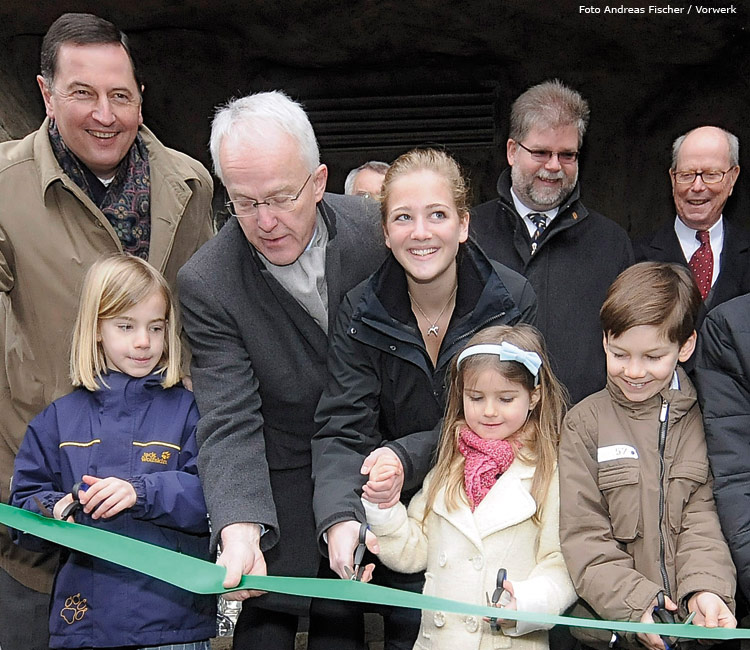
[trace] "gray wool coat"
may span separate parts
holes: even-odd
[[[198,463],[212,525],[212,545],[216,544],[221,528],[236,522],[257,522],[266,529],[260,541],[270,575],[317,576],[320,560],[312,514],[311,437],[315,433],[314,412],[326,379],[327,336],[300,304],[269,274],[234,218],[184,265],[178,276],[183,323],[192,351],[192,373],[195,395],[201,415],[197,433],[200,449]],[[339,303],[347,291],[371,274],[383,260],[386,252],[376,204],[356,197],[325,194],[319,206],[329,232],[326,259],[329,323],[335,319]],[[304,613],[307,602],[268,593],[251,603],[258,607]]]

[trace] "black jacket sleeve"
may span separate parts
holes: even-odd
[[[382,437],[377,427],[381,379],[369,353],[348,335],[353,308],[353,296],[347,295],[342,303],[330,337],[328,360],[328,382],[319,401],[315,417],[318,430],[312,440],[312,469],[315,488],[313,504],[319,540],[326,530],[335,523],[351,520],[366,521],[360,498],[361,488],[366,478],[360,474],[360,468],[367,455],[380,445]],[[325,545],[321,545],[322,551],[326,551]]]
[[[750,598],[750,499],[748,492],[750,475],[750,294],[723,304],[709,314],[702,327],[699,339],[694,376],[703,413],[708,454],[715,480],[714,493],[722,529],[730,548],[737,570],[739,584],[745,596]]]

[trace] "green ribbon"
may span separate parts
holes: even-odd
[[[213,563],[100,529],[57,520],[0,503],[0,523],[61,545],[143,573],[195,593],[204,594],[217,594],[240,589],[252,589],[306,597],[321,598],[446,612],[481,617],[498,617],[498,608],[476,605],[364,583],[346,580],[247,575],[243,577],[238,587],[226,589],[222,586],[226,569]],[[648,624],[588,619],[502,609],[502,618],[511,620],[633,633],[650,633],[671,637],[720,640],[737,638],[750,640],[750,629],[705,628],[687,623],[671,624]]]

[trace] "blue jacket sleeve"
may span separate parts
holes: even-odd
[[[58,452],[59,436],[56,425],[56,418],[52,416],[56,405],[52,404],[30,423],[16,457],[11,485],[10,505],[50,517],[56,503],[67,494],[68,490],[62,483],[60,468],[60,456]],[[12,539],[29,550],[39,551],[51,548],[55,545],[21,531],[11,530]]]
[[[207,510],[198,474],[196,461],[197,457],[196,428],[199,417],[197,406],[193,403],[183,431],[177,469],[134,476],[130,480],[136,492],[136,504],[129,510],[135,519],[147,520],[158,525],[196,534],[208,532]]]

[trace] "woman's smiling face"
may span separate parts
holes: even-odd
[[[439,278],[455,266],[459,244],[467,240],[469,229],[469,214],[459,214],[448,181],[434,171],[420,169],[403,174],[391,183],[387,199],[386,216],[384,228],[386,244],[411,280],[418,283],[427,283]]]

